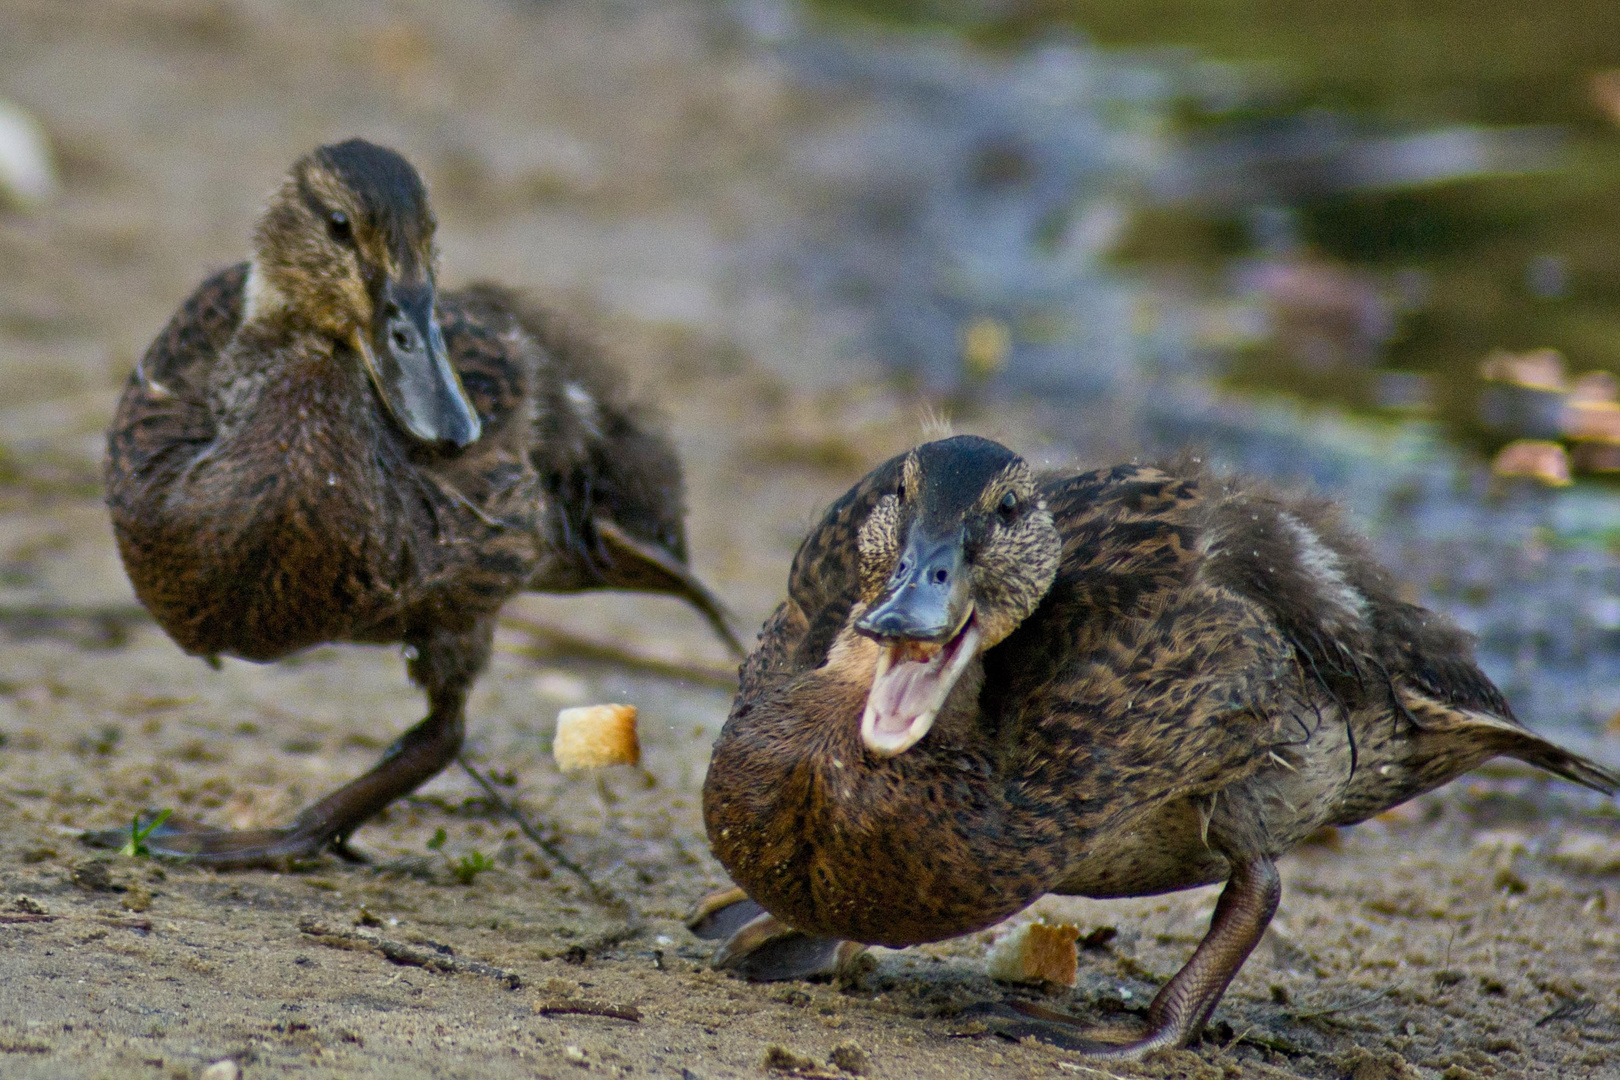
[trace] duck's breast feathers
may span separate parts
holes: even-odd
[[[107,467],[109,497],[117,500],[125,480],[145,474],[157,458],[209,441],[214,435],[214,419],[208,406],[207,388],[210,372],[242,321],[248,264],[244,262],[210,275],[183,304],[146,351],[127,381],[109,433]]]

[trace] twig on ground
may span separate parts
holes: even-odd
[[[1289,1019],[1296,1021],[1319,1018],[1360,1009],[1376,1002],[1390,994],[1396,988],[1392,987],[1385,987],[1364,998],[1329,1008],[1318,1010],[1288,1014]]]
[[[1244,1044],[1259,1047],[1293,1057],[1310,1053],[1299,1045],[1277,1035],[1265,1032],[1256,1033],[1250,1028],[1237,1040]]]
[[[1575,1022],[1584,1018],[1595,1009],[1597,1002],[1592,998],[1576,997],[1565,1001],[1550,1012],[1535,1022],[1534,1027],[1540,1028],[1556,1021],[1566,1021]]]
[[[582,867],[566,855],[558,844],[546,838],[523,810],[505,798],[485,776],[463,754],[458,756],[459,764],[497,806],[516,823],[523,834],[559,865],[570,872],[584,884],[593,898],[602,906],[625,918],[634,925],[639,922],[639,917],[627,900],[620,897],[606,886],[599,883]]]
[[[446,973],[469,973],[493,979],[510,989],[517,989],[523,984],[517,974],[480,961],[463,959],[430,947],[421,947],[385,938],[367,929],[334,927],[314,920],[306,920],[299,923],[300,931],[326,946],[343,950],[373,952],[397,964]]]
[[[536,1002],[532,1007],[535,1013],[541,1015],[570,1014],[587,1015],[614,1018],[639,1023],[643,1016],[639,1009],[632,1006],[588,999],[553,999]]]
[[[532,657],[570,657],[607,663],[668,678],[679,679],[719,689],[734,690],[737,684],[737,673],[734,667],[662,659],[635,652],[613,643],[585,637],[566,630],[507,614],[500,619],[501,626],[519,631],[533,640],[534,645],[507,647],[512,651]]]

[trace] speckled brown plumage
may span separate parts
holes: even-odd
[[[610,370],[513,295],[490,285],[440,296],[437,307],[450,357],[483,424],[483,435],[472,451],[446,455],[408,445],[376,406],[362,372],[333,361],[330,343],[295,333],[283,341],[238,337],[246,263],[207,278],[152,346],[128,383],[108,438],[107,497],[124,561],[139,597],[189,652],[271,660],[323,641],[406,641],[420,624],[470,626],[521,589],[562,592],[609,586],[610,569],[594,524],[602,518],[685,559],[680,470],[672,450],[639,411],[622,403]],[[233,377],[263,379],[264,391],[240,412],[242,444],[222,467],[197,468],[215,452],[221,413],[215,361],[228,345],[247,351],[262,368]],[[588,418],[567,395],[594,402]]]
[[[724,632],[719,606],[686,569],[681,472],[673,450],[650,417],[623,395],[620,375],[552,316],[494,285],[434,296],[431,215],[419,179],[398,154],[357,141],[319,150],[298,163],[259,224],[254,259],[205,279],[150,347],[125,387],[108,439],[107,498],[120,551],[139,599],[187,652],[270,661],[322,642],[403,642],[431,712],[351,797],[306,813],[291,836],[257,837],[184,828],[156,834],[174,850],[222,865],[278,860],[344,837],[366,816],[436,772],[459,749],[464,696],[488,658],[496,613],[519,590],[647,589],[682,594]],[[477,420],[454,412],[463,399]]]
[[[705,817],[715,853],[740,886],[782,924],[808,935],[901,946],[966,934],[1004,919],[1048,892],[1104,897],[1144,895],[1231,879],[1223,910],[1199,955],[1159,996],[1146,1039],[1104,1052],[1135,1057],[1195,1034],[1269,918],[1278,887],[1271,862],[1323,824],[1351,824],[1441,784],[1498,753],[1520,758],[1602,791],[1614,791],[1614,775],[1525,731],[1472,659],[1468,638],[1440,617],[1405,602],[1328,505],[1214,477],[1191,460],[1030,479],[1025,492],[996,444],[959,437],[883,463],[835,504],[798,550],[786,600],[766,624],[714,753],[705,788]],[[1061,542],[1061,559],[1038,606],[969,665],[922,740],[888,757],[863,744],[861,719],[884,638],[862,614],[902,593],[895,537],[873,544],[871,520],[886,514],[901,537],[927,519],[931,496],[905,475],[950,470],[972,491],[956,497],[974,582],[1029,577],[1027,561],[985,559],[990,536],[1040,531],[1026,522],[1043,509]],[[976,583],[972,620],[998,602]],[[1020,509],[999,519],[990,511],[999,495]]]

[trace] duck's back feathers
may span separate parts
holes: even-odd
[[[1472,638],[1444,617],[1400,599],[1395,581],[1375,560],[1364,540],[1347,527],[1338,508],[1327,500],[1310,496],[1285,496],[1265,486],[1215,477],[1189,458],[1166,467],[1197,482],[1203,496],[1198,521],[1204,575],[1258,601],[1287,636],[1310,675],[1345,705],[1356,708],[1375,692],[1388,696],[1392,682],[1410,682],[1446,702],[1512,719],[1510,705],[1474,662]]]
[[[597,523],[609,522],[634,540],[656,545],[683,562],[686,557],[684,489],[673,449],[654,414],[630,398],[618,375],[602,358],[594,343],[564,319],[513,291],[489,284],[477,284],[448,297],[446,306],[459,312],[467,333],[482,338],[480,353],[507,354],[517,341],[538,354],[539,378],[531,408],[531,461],[540,478],[551,515],[545,524],[558,551],[569,556],[543,565],[533,587],[550,591],[591,588],[601,584],[601,560],[612,556]],[[478,375],[469,383],[461,359],[451,347],[468,392],[477,397]],[[453,337],[449,317],[444,328],[447,342]]]
[[[896,490],[903,454],[881,464],[832,504],[798,548],[789,572],[788,596],[763,628],[759,645],[744,666],[743,681],[794,675],[821,666],[860,595],[858,537],[862,526],[880,499]]]
[[[1042,606],[1005,641],[985,654],[984,714],[1003,740],[1028,752],[1033,782],[1066,791],[1075,824],[1097,830],[1119,827],[1119,814],[1143,816],[1163,804],[1224,787],[1253,772],[1287,734],[1267,703],[1292,695],[1289,645],[1253,599],[1218,583],[1200,579],[1197,516],[1205,493],[1197,481],[1147,466],[1128,465],[1050,481],[1044,493],[1065,546],[1058,575]]]
[[[215,426],[207,404],[208,373],[241,322],[248,266],[245,262],[211,274],[182,305],[147,350],[128,379],[109,436],[107,469],[109,481],[140,477],[158,463],[153,459],[174,458],[213,438]],[[135,494],[121,484],[109,482],[108,497],[115,504]]]

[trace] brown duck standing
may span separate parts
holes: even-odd
[[[1259,487],[1218,480],[1189,461],[1161,468],[1131,465],[1079,475],[1039,476],[1004,446],[974,437],[930,443],[879,466],[834,505],[797,552],[786,599],[766,624],[712,758],[703,800],[713,851],[751,900],[720,893],[693,924],[705,936],[729,936],[716,961],[757,978],[793,977],[831,966],[843,940],[905,947],[990,927],[1049,892],[1102,898],[1147,895],[1225,881],[1207,936],[1147,1009],[1145,1030],[1064,1040],[1096,1055],[1127,1059],[1185,1044],[1197,1034],[1276,910],[1281,886],[1273,861],[1321,826],[1357,823],[1502,754],[1610,794],[1616,775],[1525,730],[1472,659],[1469,638],[1438,615],[1398,599],[1391,581],[1325,502],[1284,499]]]
[[[319,148],[295,164],[258,222],[251,260],[206,279],[144,355],[125,388],[110,434],[105,479],[118,545],[138,598],[187,652],[267,662],[322,642],[404,643],[410,676],[426,693],[430,710],[371,771],[309,807],[288,828],[229,832],[171,820],[147,840],[152,851],[218,866],[269,864],[337,848],[370,816],[435,775],[460,752],[467,691],[488,662],[497,611],[517,591],[646,590],[684,596],[739,654],[717,602],[686,567],[681,472],[672,448],[621,391],[619,375],[544,313],[491,285],[443,295],[435,287],[434,219],[421,178],[399,154],[358,139]],[[96,834],[94,840],[121,842],[125,834]]]

